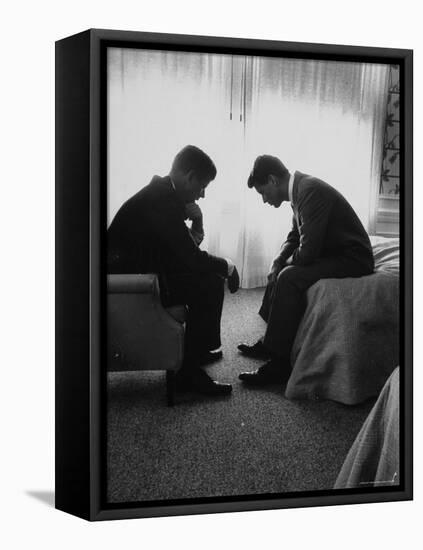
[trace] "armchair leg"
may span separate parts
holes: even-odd
[[[174,406],[174,402],[175,382],[175,372],[172,370],[167,370],[166,372],[166,376],[167,398],[167,402],[168,406]]]

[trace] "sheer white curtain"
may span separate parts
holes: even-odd
[[[203,148],[215,161],[218,173],[200,204],[204,214],[206,235],[202,246],[214,254],[231,257],[239,268],[244,288],[265,285],[267,270],[291,223],[291,210],[288,204],[276,209],[262,204],[258,194],[247,188],[246,182],[256,156],[265,153],[277,155],[292,171],[296,169],[320,177],[340,190],[353,205],[366,227],[371,230],[377,195],[384,109],[387,81],[387,66],[382,65],[174,52],[110,48],[108,62],[108,222],[124,201],[149,182],[154,174],[167,175],[174,156],[184,145],[191,143]]]
[[[290,170],[299,170],[323,179],[339,190],[350,202],[368,231],[374,231],[382,151],[383,118],[386,104],[388,65],[267,58],[257,57],[246,61],[247,73],[251,76],[245,81],[252,82],[247,109],[245,156],[250,166],[258,154],[268,153],[279,157]],[[275,212],[269,211],[269,205],[260,205],[256,197],[251,197],[246,193],[245,215],[240,237],[243,241],[243,280],[246,287],[264,284],[261,264],[271,260],[290,224],[291,209],[287,204]]]
[[[187,144],[194,144],[205,150],[214,160],[218,168],[217,187],[225,170],[222,169],[222,161],[226,158],[229,117],[231,65],[224,56],[131,49],[109,48],[108,53],[108,219],[109,223],[123,202],[141,188],[149,183],[153,175],[167,175],[175,154]]]

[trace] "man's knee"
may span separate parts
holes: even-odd
[[[202,279],[202,283],[201,285],[205,292],[210,294],[219,295],[224,292],[224,286],[225,280],[221,276],[214,273],[207,273]]]
[[[219,288],[223,287],[225,280],[223,277],[215,273],[209,273],[207,277],[208,283],[209,285],[214,287]]]
[[[307,266],[286,266],[278,275],[277,281],[276,283],[278,292],[287,290],[288,291],[297,291],[302,292],[306,290],[315,282],[319,279],[319,277],[314,277]]]

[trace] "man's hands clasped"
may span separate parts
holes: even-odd
[[[271,269],[267,277],[268,281],[268,283],[272,283],[276,282],[279,272],[282,270],[283,266],[278,262],[273,262]]]
[[[272,265],[269,273],[267,277],[268,281],[268,283],[275,283],[277,279],[279,274],[284,268],[289,266],[292,265],[292,256],[285,261],[275,260]]]

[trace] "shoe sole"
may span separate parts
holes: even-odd
[[[260,353],[254,352],[244,351],[238,348],[239,353],[246,357],[255,359],[264,360],[268,360],[271,358],[270,354]]]
[[[206,367],[216,363],[223,359],[223,353],[221,352],[218,354],[219,353],[213,354],[217,356],[207,359],[201,360],[198,362],[198,366],[201,367]]]
[[[254,380],[240,378],[240,379],[245,385],[253,387],[262,387],[272,385],[280,384],[284,383],[280,380]]]

